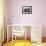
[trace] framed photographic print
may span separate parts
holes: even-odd
[[[32,6],[22,6],[22,14],[32,14]]]

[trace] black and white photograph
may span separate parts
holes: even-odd
[[[22,14],[32,14],[32,6],[22,6]]]

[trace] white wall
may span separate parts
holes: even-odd
[[[4,34],[3,29],[3,0],[0,0],[0,42],[3,41],[3,37],[4,39],[3,35],[4,35],[3,32]]]
[[[8,18],[7,16],[8,20],[8,24],[11,24],[12,21],[12,25],[13,23],[16,24],[38,24],[42,25],[43,35],[44,36],[46,36],[46,32],[45,34],[46,30],[46,0],[7,0],[7,9],[8,7],[7,12]],[[22,6],[32,6],[32,14],[22,14]],[[10,17],[11,21],[11,23],[10,21],[8,17]]]

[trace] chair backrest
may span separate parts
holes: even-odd
[[[23,28],[23,26],[19,25],[14,25],[13,30],[12,28],[13,33],[12,31],[13,35],[17,36],[21,36],[24,35],[24,31],[25,32]]]

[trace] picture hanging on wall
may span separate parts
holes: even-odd
[[[32,6],[22,6],[22,14],[32,14]]]

